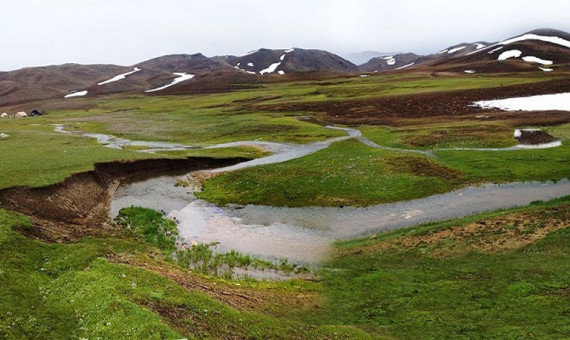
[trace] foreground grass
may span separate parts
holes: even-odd
[[[383,235],[374,240],[366,239],[337,244],[338,255],[327,265],[323,275],[328,309],[324,318],[340,324],[353,324],[389,337],[406,338],[566,338],[570,332],[570,301],[569,297],[570,277],[570,196],[550,203],[537,204],[529,208],[517,209],[397,231]]]
[[[13,229],[33,227],[27,218],[0,209],[0,301],[0,337],[13,339],[28,338],[56,339],[73,338],[137,339],[141,338],[178,339],[187,337],[279,338],[285,334],[297,338],[361,338],[366,334],[355,328],[339,326],[313,326],[294,318],[298,306],[288,307],[275,302],[299,295],[312,295],[311,288],[302,283],[279,283],[239,288],[234,294],[241,295],[259,292],[266,295],[266,300],[254,299],[257,312],[251,308],[234,308],[205,292],[219,290],[220,294],[234,286],[224,282],[198,278],[186,271],[175,269],[178,277],[194,284],[183,287],[171,278],[156,271],[113,262],[109,258],[120,256],[146,258],[156,251],[153,244],[164,245],[164,239],[155,239],[152,233],[141,233],[151,243],[131,238],[87,238],[75,244],[49,244],[25,238]],[[160,268],[168,271],[168,263],[163,263]],[[261,310],[271,310],[273,313],[263,314]]]
[[[148,338],[177,339],[187,337],[210,338],[380,338],[439,338],[460,337],[515,338],[519,337],[564,338],[570,331],[568,288],[570,284],[570,196],[555,201],[452,221],[395,231],[373,239],[362,239],[337,244],[337,256],[322,269],[322,282],[242,283],[242,287],[192,274],[158,258],[172,249],[171,240],[162,236],[173,226],[164,221],[151,228],[147,220],[159,217],[132,211],[131,222],[144,222],[140,228],[130,224],[135,237],[113,238],[87,238],[75,244],[49,244],[25,238],[14,230],[34,228],[26,217],[0,209],[0,338]],[[323,306],[317,297],[306,299],[320,292],[327,298]]]

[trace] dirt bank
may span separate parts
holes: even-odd
[[[26,235],[48,241],[64,242],[72,241],[84,236],[105,234],[113,232],[113,227],[106,223],[108,214],[110,198],[114,191],[121,183],[153,177],[158,174],[182,174],[197,170],[202,170],[232,165],[247,160],[242,158],[221,159],[197,157],[184,159],[158,159],[101,163],[95,164],[94,170],[76,174],[57,184],[38,188],[17,187],[0,190],[0,208],[22,213],[29,216],[36,227],[32,230],[21,231]]]

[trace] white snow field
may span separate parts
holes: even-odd
[[[98,83],[99,86],[114,82],[124,79],[128,76],[142,70],[136,67],[131,71],[126,73],[120,74],[108,80]]]
[[[570,92],[564,93],[513,98],[474,102],[474,105],[486,109],[492,109],[497,108],[506,111],[536,111],[553,110],[570,111]]]
[[[196,75],[193,75],[185,73],[173,73],[173,74],[178,76],[177,78],[173,79],[171,83],[155,89],[147,90],[144,92],[153,92],[163,90],[179,83],[193,78]]]
[[[498,58],[499,61],[503,61],[512,58],[517,58],[521,56],[522,54],[523,53],[519,50],[508,50],[510,51],[506,51],[500,54]]]

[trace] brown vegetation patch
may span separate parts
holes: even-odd
[[[533,145],[553,142],[558,140],[556,138],[543,131],[526,130],[522,130],[520,137],[517,138],[521,144],[528,144]]]
[[[416,176],[429,177],[435,177],[447,179],[456,179],[460,177],[461,173],[454,169],[440,165],[436,162],[427,158],[411,156],[394,156],[392,157],[383,158],[383,163],[387,166],[388,170],[398,173],[408,173]]]
[[[203,311],[197,310],[191,306],[185,304],[175,305],[151,301],[135,301],[140,305],[144,306],[160,316],[166,323],[172,326],[178,331],[183,334],[191,334],[198,338],[205,338],[219,333],[221,327],[231,327],[231,331],[226,334],[233,334],[230,337],[224,336],[230,339],[240,339],[244,338],[244,334],[233,327],[235,325],[217,325],[220,327],[215,327],[208,320],[207,314]]]
[[[443,144],[456,144],[464,142],[473,142],[491,139],[493,136],[510,131],[509,128],[490,125],[479,125],[475,126],[456,127],[445,130],[440,130],[432,131],[427,134],[405,136],[404,141],[408,144],[419,147],[431,147]]]
[[[403,95],[397,95],[373,98],[365,98],[284,104],[251,105],[249,109],[264,111],[296,111],[320,113],[326,122],[336,124],[368,124],[398,126],[406,125],[411,123],[408,119],[426,118],[437,117],[439,121],[445,120],[472,119],[483,114],[487,116],[486,120],[494,120],[517,119],[523,122],[534,119],[540,118],[543,123],[552,124],[570,122],[570,117],[567,113],[558,111],[546,111],[541,113],[531,112],[503,112],[499,110],[486,110],[472,105],[474,101],[566,92],[570,86],[570,78],[559,78],[550,81],[501,87]]]
[[[402,250],[420,247],[435,246],[434,255],[439,256],[447,256],[472,250],[476,250],[488,253],[492,253],[518,249],[531,244],[543,238],[553,231],[570,227],[570,204],[561,206],[549,208],[536,211],[521,213],[513,213],[503,216],[459,226],[436,230],[422,235],[403,236],[385,241],[381,241],[359,249],[358,253],[365,252],[371,252],[381,250]]]

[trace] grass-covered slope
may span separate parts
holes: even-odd
[[[199,197],[218,204],[234,203],[285,206],[309,206],[370,205],[424,197],[479,183],[498,183],[524,181],[547,181],[568,178],[570,171],[570,164],[567,160],[570,150],[568,142],[559,147],[548,149],[505,151],[436,151],[433,158],[411,153],[374,149],[356,141],[337,142],[327,149],[302,158],[278,164],[261,166],[222,174],[206,180],[202,192],[198,193]]]
[[[570,332],[570,197],[547,203],[540,203],[529,207],[477,216],[464,219],[401,230],[382,235],[375,239],[364,239],[337,244],[337,257],[327,265],[323,275],[328,307],[325,318],[341,324],[353,324],[385,336],[399,338],[566,338]]]
[[[461,176],[459,172],[439,164],[435,161],[426,157],[391,151],[370,148],[357,141],[337,142],[327,149],[302,158],[278,164],[255,167],[220,175],[206,181],[203,192],[199,193],[199,197],[218,204],[234,203],[285,206],[319,206],[366,205],[410,199],[446,192],[458,187]]]
[[[87,238],[75,244],[50,244],[26,238],[14,230],[33,227],[27,217],[0,210],[0,311],[0,337],[17,339],[24,338],[97,338],[130,339],[136,338],[177,339],[188,337],[241,338],[278,338],[285,335],[295,338],[362,338],[366,334],[353,327],[312,325],[300,321],[299,313],[319,306],[315,285],[300,282],[265,284],[242,283],[244,287],[198,276],[171,263],[163,261],[156,245],[165,249],[163,240],[154,237],[160,228],[127,234],[121,238]],[[127,257],[137,265],[125,264]]]

